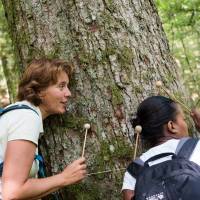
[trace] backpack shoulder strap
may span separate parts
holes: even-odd
[[[3,170],[3,163],[4,162],[0,163],[0,178],[2,176]]]
[[[185,142],[189,139],[191,138],[189,137],[183,137],[185,138],[181,138],[176,148],[175,154],[177,155],[180,150]]]
[[[137,159],[136,159],[129,164],[127,168],[127,171],[135,178],[138,176],[139,172],[144,166],[144,162],[139,158]]]
[[[167,153],[161,153],[151,157],[147,160],[144,162],[144,166],[150,166],[149,163],[160,159],[169,157],[170,156],[174,156],[174,153],[170,152],[165,152]]]
[[[42,178],[46,177],[45,168],[44,159],[41,155],[37,154],[36,154],[34,159],[37,160],[38,160],[39,164],[39,169],[38,174],[40,178]]]
[[[18,109],[29,109],[33,111],[38,115],[39,115],[36,110],[35,110],[27,105],[21,104],[16,104],[18,105],[13,105],[6,108],[0,109],[0,116],[1,116],[6,113],[13,110]]]
[[[176,153],[178,157],[185,158],[185,159],[189,159],[199,140],[200,139],[194,138],[188,138],[184,141],[183,139],[184,143],[182,145],[181,142],[182,144],[181,139],[179,143],[180,143],[180,146],[178,145]]]

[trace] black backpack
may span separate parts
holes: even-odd
[[[135,191],[135,195],[133,200],[200,200],[200,166],[193,162],[189,160],[190,156],[199,140],[192,138],[184,138],[180,140],[180,141],[176,150],[176,153],[163,153],[152,157],[145,162],[139,159],[137,159],[128,166],[127,170],[131,175],[137,179],[136,184]],[[150,162],[166,157],[171,155],[171,159],[154,165],[150,166]]]

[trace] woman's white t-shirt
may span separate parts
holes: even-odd
[[[177,139],[172,139],[160,145],[154,147],[150,149],[146,152],[141,155],[140,158],[143,162],[144,162],[153,156],[157,155],[158,154],[170,152],[175,153],[176,151],[177,146],[179,142],[179,140]],[[128,189],[129,190],[133,190],[135,189],[136,179],[132,176],[131,176],[129,172],[126,171],[124,177],[123,183],[122,190]],[[190,160],[200,165],[200,158],[199,154],[200,150],[200,142],[198,142],[190,158]]]
[[[41,112],[39,108],[33,105],[27,101],[21,101],[14,104],[20,104],[27,105],[36,111],[37,113],[30,109],[16,109],[8,112],[4,114],[0,117],[0,163],[3,162],[7,145],[7,142],[14,140],[27,140],[32,142],[37,145],[38,145],[39,134],[44,131],[43,130],[43,125]],[[32,167],[30,171],[30,177],[35,177],[38,171],[38,165],[37,161],[34,161]],[[36,149],[36,154],[38,151],[38,149]]]
[[[16,109],[8,112],[4,114],[0,117],[0,163],[3,162],[7,145],[7,142],[14,140],[27,140],[33,142],[37,146],[38,144],[39,134],[43,132],[43,127],[42,116],[39,107],[37,107],[27,101],[21,101],[11,105],[21,104],[26,105],[30,107],[36,111],[37,113],[30,109]],[[39,168],[38,161],[33,161],[33,163],[29,176],[34,178],[37,174]],[[1,178],[0,181],[0,199],[2,198],[1,195]],[[36,155],[38,151],[36,147]]]

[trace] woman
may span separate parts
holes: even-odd
[[[43,125],[42,121],[50,115],[55,114],[63,114],[66,110],[68,98],[72,95],[68,87],[69,79],[73,68],[69,64],[62,60],[38,59],[40,60],[34,60],[26,69],[19,85],[18,96],[19,101],[15,104],[20,104],[27,105],[33,109],[18,109],[8,112],[1,116],[0,121],[1,132],[0,137],[0,162],[4,162],[3,167],[3,173],[1,178],[2,186],[2,197],[4,200],[21,199],[37,199],[55,191],[60,188],[81,181],[86,175],[86,169],[85,158],[81,158],[73,162],[69,165],[59,174],[49,177],[39,179],[35,178],[38,171],[38,165],[34,158],[35,154],[37,154],[37,148],[39,135],[43,130]]]
[[[187,125],[185,121],[183,112],[179,105],[172,100],[168,98],[161,96],[155,96],[145,99],[139,106],[137,112],[136,118],[132,120],[132,125],[134,129],[136,125],[140,125],[142,127],[141,138],[144,143],[151,149],[141,155],[140,158],[144,162],[150,158],[158,154],[169,152],[175,153],[178,143],[180,138],[187,137],[188,135],[188,129]],[[124,200],[130,200],[134,197],[134,193],[136,181],[134,177],[130,175],[127,170],[125,173],[123,185],[122,190]],[[200,165],[200,159],[199,155],[200,147],[199,141],[190,159],[199,165]],[[199,127],[200,123],[200,114],[196,109],[191,114],[194,120],[197,127]]]

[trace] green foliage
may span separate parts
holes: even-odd
[[[200,0],[156,0],[156,2],[161,19],[170,44],[171,51],[173,55],[176,59],[179,67],[181,68],[185,85],[189,88],[189,91],[191,96],[188,100],[192,99],[197,102],[198,97],[200,96],[199,92],[200,86],[200,41]]]
[[[2,107],[5,104],[10,103],[8,102],[5,103],[1,101],[8,101],[7,97],[9,93],[9,98],[11,102],[14,101],[16,95],[16,91],[17,83],[19,78],[18,71],[16,67],[14,55],[14,51],[12,43],[9,34],[7,22],[5,16],[4,10],[2,5],[0,1],[0,48],[1,46],[0,53],[0,69],[1,67],[0,74],[0,80],[1,78],[0,87],[0,99],[1,99],[0,103]]]

